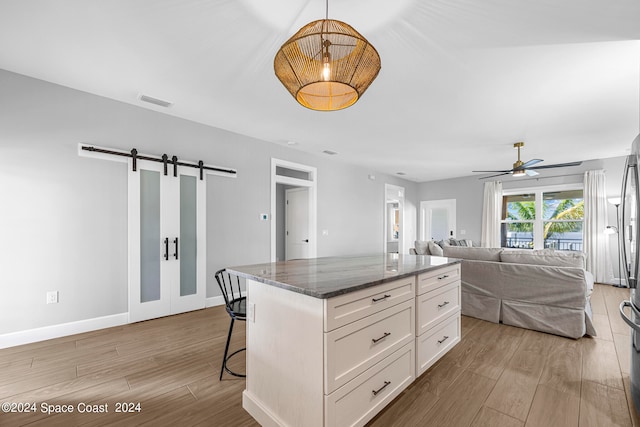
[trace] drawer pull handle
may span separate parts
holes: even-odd
[[[445,303],[439,304],[438,303],[438,308],[442,308],[449,304],[450,302],[448,301],[443,302]]]
[[[449,275],[444,275],[442,276],[441,276],[436,279],[441,280],[442,280],[449,277]]]
[[[392,334],[388,332],[385,332],[383,336],[377,339],[372,339],[372,341],[374,344],[377,343],[385,338],[390,335]]]
[[[390,385],[390,381],[384,381],[384,385],[380,388],[377,390],[372,390],[373,395],[375,396],[381,392],[383,390],[389,385]]]
[[[441,344],[446,341],[449,337],[450,336],[444,336],[442,340],[438,340],[438,343]]]
[[[382,297],[378,298],[372,298],[373,303],[374,302],[377,302],[383,300],[384,300],[391,297],[391,296],[386,294]]]

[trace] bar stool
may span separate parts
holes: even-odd
[[[246,321],[246,297],[241,295],[240,280],[238,276],[235,276],[235,281],[232,277],[224,268],[215,273],[215,277],[225,301],[226,309],[231,319],[220,374],[221,381],[224,371],[232,375],[239,377],[246,377],[246,375],[234,372],[227,367],[227,362],[231,357],[240,352],[246,350],[246,346],[228,355],[228,352],[235,320]]]

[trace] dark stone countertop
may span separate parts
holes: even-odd
[[[460,263],[460,259],[424,255],[392,254],[375,254],[377,255],[331,257],[295,260],[233,267],[226,268],[231,273],[249,279],[318,298],[325,299],[383,283],[422,273],[434,269],[449,265]]]

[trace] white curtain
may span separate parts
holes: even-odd
[[[500,247],[500,227],[502,203],[502,183],[498,180],[484,183],[484,200],[483,204],[481,246],[490,248]]]
[[[609,240],[608,236],[604,234],[605,229],[608,224],[607,213],[606,182],[604,170],[591,170],[584,173],[584,218],[583,231],[584,251],[587,255],[586,265],[586,269],[592,273],[596,282],[601,283],[610,283],[614,280],[609,248]]]

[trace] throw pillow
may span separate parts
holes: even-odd
[[[428,244],[429,242],[425,241],[417,240],[414,243],[416,254],[421,255],[430,255]]]
[[[437,243],[433,241],[429,241],[428,244],[428,249],[431,255],[438,256],[443,256],[443,250]]]

